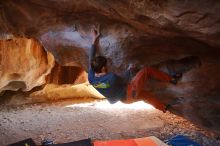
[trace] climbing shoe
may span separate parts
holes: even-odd
[[[170,83],[176,85],[178,81],[176,78],[172,78],[170,81]]]
[[[173,74],[171,81],[169,82],[173,84],[176,85],[182,76],[182,73],[178,73],[174,75]]]
[[[164,109],[163,112],[163,113],[167,113],[165,112],[170,109],[172,107],[171,104],[167,104]]]
[[[184,98],[176,98],[174,99],[169,103],[166,105],[163,111],[164,113],[168,110],[172,109],[173,107],[174,106],[180,104],[182,104],[184,102]]]

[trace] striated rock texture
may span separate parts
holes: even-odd
[[[63,65],[70,65],[87,67],[87,52],[91,45],[91,27],[95,24],[101,24],[102,36],[100,40],[100,53],[106,55],[111,62],[113,70],[119,70],[125,67],[126,63],[132,60],[137,60],[137,55],[140,62],[155,63],[169,59],[176,58],[188,55],[199,55],[198,52],[204,52],[205,48],[210,51],[208,44],[214,47],[219,47],[220,37],[220,18],[218,11],[220,8],[220,2],[216,1],[171,1],[133,0],[127,1],[123,0],[119,1],[86,0],[74,1],[69,0],[63,1],[50,0],[46,2],[42,0],[37,1],[31,0],[24,1],[20,0],[1,1],[1,15],[0,19],[1,25],[0,30],[2,30],[2,37],[8,37],[11,33],[17,36],[33,37],[39,39],[42,44],[47,50],[52,52],[58,62]],[[157,57],[157,52],[160,52],[160,58]],[[149,57],[146,57],[141,54],[149,54]]]
[[[50,83],[59,85],[64,84],[78,84],[83,83],[88,81],[87,73],[81,68],[73,66],[62,66],[55,62],[55,65],[48,76],[46,78],[46,82],[47,84]]]
[[[78,67],[70,66],[62,66],[55,62],[54,58],[52,54],[48,52],[46,52],[39,42],[33,39],[20,38],[6,40],[0,40],[0,77],[1,75],[0,84],[0,92],[7,90],[16,91],[20,89],[23,91],[30,91],[35,87],[40,86],[46,84],[54,84],[58,85],[65,84],[78,84],[83,83],[87,81],[87,73]]]
[[[23,91],[28,91],[32,89],[37,86],[39,86],[45,83],[45,77],[49,74],[51,70],[54,65],[54,58],[51,54],[46,52],[38,42],[32,39],[18,38],[20,39],[15,39],[4,41],[0,41],[0,92],[4,91],[5,90],[9,90],[16,91],[20,89]]]
[[[88,50],[91,46],[91,30],[94,25],[101,24],[101,36],[99,42],[99,54],[104,55],[108,58],[110,70],[120,74],[126,69],[127,65],[131,62],[135,63],[139,66],[160,64],[169,60],[177,60],[189,56],[195,56],[199,58],[202,64],[199,68],[192,67],[184,73],[182,78],[177,86],[164,83],[152,82],[152,92],[158,96],[164,103],[168,103],[173,99],[182,99],[178,107],[174,107],[173,112],[182,116],[198,124],[216,132],[220,134],[220,96],[220,78],[218,74],[220,71],[220,61],[219,57],[220,53],[220,2],[215,0],[197,0],[193,1],[187,0],[182,1],[166,0],[80,0],[76,1],[68,0],[63,1],[55,0],[25,0],[8,0],[0,2],[0,38],[8,40],[12,35],[38,39],[45,49],[53,54],[57,62],[62,66],[81,67],[86,70],[88,66]],[[52,82],[66,83],[66,81],[54,81]],[[183,64],[183,67],[187,66],[188,64]]]

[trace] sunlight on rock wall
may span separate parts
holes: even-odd
[[[38,42],[32,39],[18,38],[17,39],[13,39],[5,41],[0,41],[0,90],[1,92],[5,90],[11,90],[15,91],[20,89],[23,91],[29,91],[35,87],[40,86],[45,83],[45,78],[50,72],[54,65],[54,58],[50,53],[46,52]]]

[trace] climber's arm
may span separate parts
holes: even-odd
[[[91,67],[91,63],[95,56],[96,56],[96,52],[97,48],[96,46],[98,39],[100,35],[99,29],[99,25],[98,28],[94,28],[92,31],[92,36],[93,34],[92,41],[92,45],[90,49],[89,50],[89,70]]]
[[[95,56],[96,52],[96,48],[95,44],[92,44],[91,48],[89,50],[89,70],[91,67],[91,63]]]

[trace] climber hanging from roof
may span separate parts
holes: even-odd
[[[181,72],[176,74],[172,73],[172,76],[171,76],[164,72],[158,70],[152,67],[144,67],[139,71],[132,78],[132,70],[134,67],[130,64],[124,76],[119,76],[113,73],[108,72],[107,63],[107,59],[103,56],[96,56],[96,46],[99,40],[100,32],[100,28],[98,27],[92,30],[93,37],[92,40],[92,46],[89,52],[89,71],[88,75],[89,81],[97,90],[107,98],[110,103],[114,103],[120,100],[125,103],[129,103],[138,101],[142,100],[152,105],[156,108],[164,112],[171,108],[172,104],[164,104],[159,100],[151,93],[145,90],[144,91],[145,84],[148,80],[152,78],[164,82],[168,82],[172,84],[176,85],[179,80],[182,76]]]

